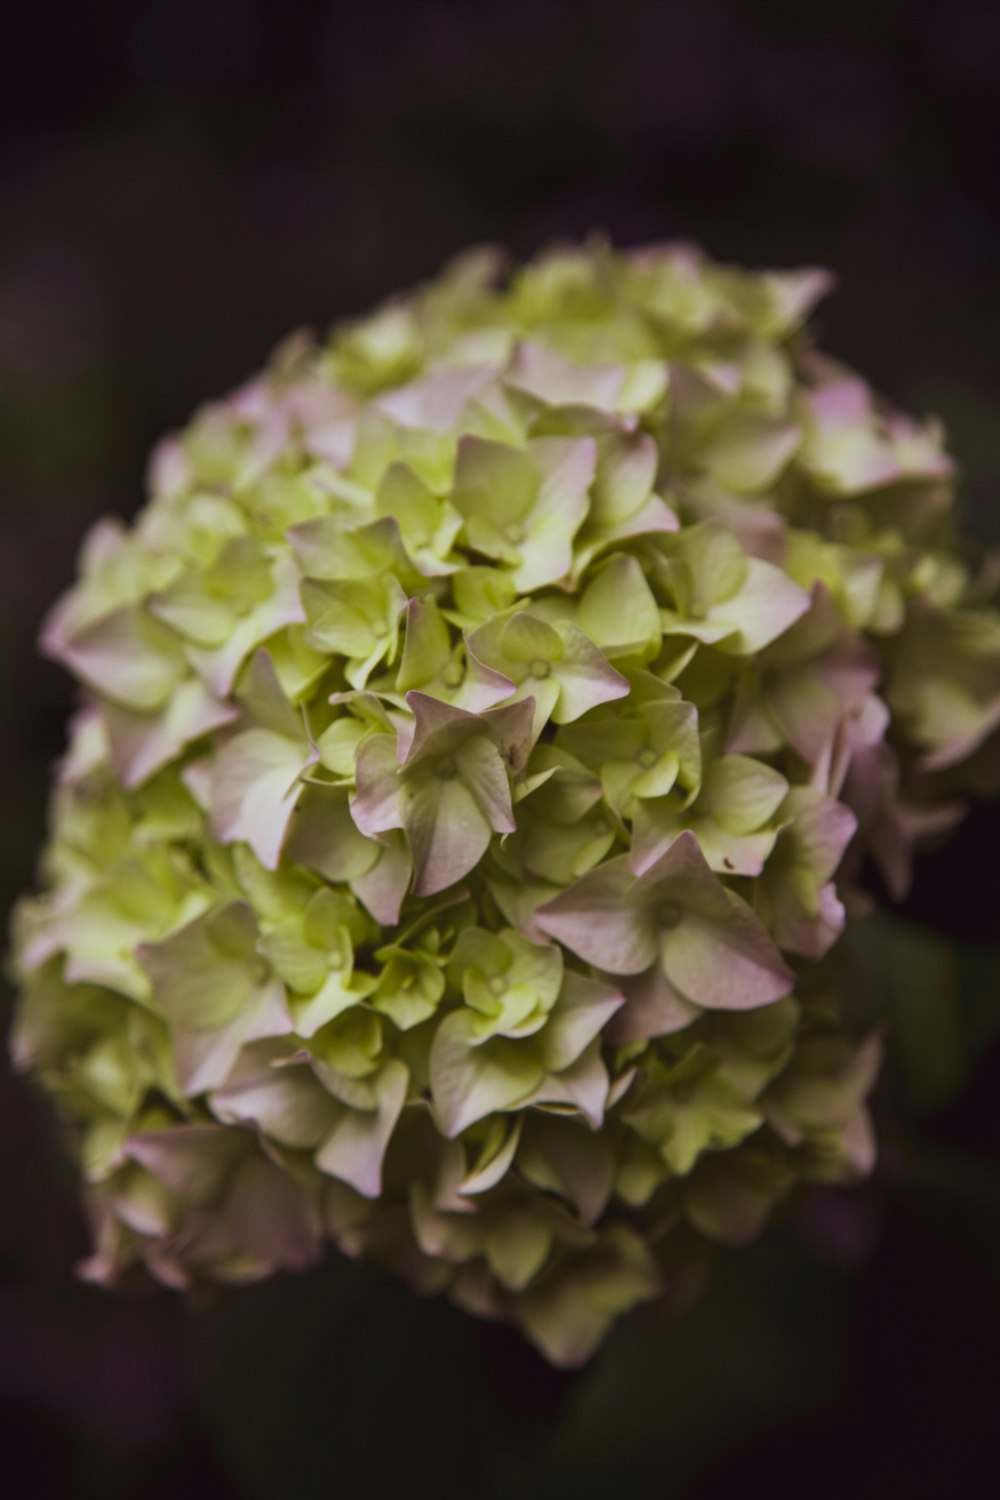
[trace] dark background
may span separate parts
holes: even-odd
[[[986,543],[999,543],[1000,223],[995,121],[1000,83],[1000,5],[972,0],[923,7],[871,0],[784,6],[726,0],[427,3],[267,7],[233,0],[142,0],[130,7],[23,4],[4,20],[0,116],[0,457],[2,491],[0,896],[4,906],[29,882],[43,823],[48,762],[59,752],[71,686],[32,651],[41,612],[70,579],[81,533],[101,513],[135,511],[150,443],[253,370],[291,327],[326,324],[424,276],[468,243],[497,240],[518,255],[598,227],[625,244],[674,236],[696,239],[716,257],[770,266],[816,261],[836,268],[843,288],[819,314],[824,343],[908,407],[942,416],[962,465],[967,524]],[[282,1278],[221,1304],[188,1311],[167,1295],[131,1301],[75,1285],[70,1271],[86,1240],[46,1103],[21,1080],[0,1081],[0,1492],[50,1497],[194,1497],[537,1496],[870,1496],[990,1493],[970,1479],[977,1463],[995,1473],[1000,1347],[1000,1130],[995,861],[997,807],[978,810],[947,850],[928,855],[891,942],[959,976],[957,1014],[925,985],[912,1042],[890,1065],[879,1105],[887,1147],[873,1185],[813,1200],[751,1252],[725,1259],[706,1299],[676,1320],[653,1308],[628,1321],[581,1376],[555,1374],[514,1335],[415,1297],[383,1276],[335,1262],[310,1277]],[[919,1055],[957,1054],[953,1066],[922,1077]]]

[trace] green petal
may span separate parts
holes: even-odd
[[[608,657],[632,656],[644,661],[650,661],[659,651],[662,636],[659,609],[637,559],[618,552],[608,559],[585,589],[580,599],[577,615],[577,623]]]
[[[396,691],[403,693],[418,687],[438,676],[449,664],[452,651],[452,640],[446,623],[434,601],[413,597],[407,606],[404,644],[396,681]]]
[[[538,476],[534,465],[525,450],[467,435],[459,441],[452,502],[465,520],[484,519],[502,535],[500,528],[509,524],[518,524],[533,507],[538,487]],[[469,536],[487,535],[472,529]]]
[[[528,1334],[552,1363],[563,1368],[582,1365],[605,1337],[613,1319],[637,1303],[659,1294],[660,1280],[652,1256],[638,1236],[628,1229],[617,1227],[606,1232],[592,1256],[567,1266],[564,1272],[551,1278],[545,1278],[520,1296],[517,1313]]]
[[[772,486],[800,446],[802,435],[797,423],[783,418],[748,412],[738,412],[726,418],[713,436],[704,461],[705,470],[713,480],[740,494],[760,493]]]
[[[751,557],[746,563],[745,580],[738,593],[713,609],[710,619],[717,619],[736,631],[735,637],[727,640],[723,649],[742,655],[755,653],[774,641],[809,609],[809,596],[775,566]]]
[[[316,1155],[316,1163],[322,1171],[347,1183],[365,1198],[376,1199],[382,1191],[382,1165],[386,1150],[404,1104],[409,1079],[408,1070],[400,1060],[389,1060],[375,1080],[376,1109],[369,1112],[354,1110],[346,1111]]]
[[[624,995],[612,985],[566,970],[556,1005],[541,1037],[542,1056],[548,1069],[558,1072],[574,1063],[624,1003]]]
[[[485,1247],[486,1259],[491,1269],[503,1286],[512,1290],[521,1290],[533,1280],[547,1260],[553,1243],[553,1229],[540,1213],[523,1212],[519,1214],[507,1214],[499,1225],[487,1235]]]
[[[754,832],[772,817],[783,801],[788,789],[787,779],[779,772],[762,762],[740,755],[727,755],[713,762],[708,771],[699,802],[725,830],[736,835]]]
[[[266,973],[256,951],[257,932],[253,912],[246,903],[233,902],[208,911],[165,940],[140,946],[139,958],[152,983],[155,1002],[171,1022],[189,1031],[215,1031],[236,1017]]]
[[[431,1096],[444,1133],[450,1140],[475,1122],[496,1111],[510,1108],[531,1093],[542,1078],[542,1068],[535,1055],[517,1043],[499,1037],[481,1046],[472,1045],[474,1020],[470,1012],[458,1011],[445,1018],[436,1031],[430,1054]]]

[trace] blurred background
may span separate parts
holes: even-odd
[[[829,264],[843,288],[819,312],[822,341],[905,407],[942,416],[961,465],[967,525],[985,544],[1000,544],[1000,274],[1000,192],[995,123],[1000,76],[1000,8],[989,0],[901,6],[893,0],[815,0],[794,10],[757,0],[511,0],[489,6],[415,0],[276,7],[233,0],[138,0],[130,6],[22,6],[5,20],[0,101],[0,407],[3,526],[0,655],[1,902],[29,884],[42,831],[47,777],[72,701],[68,680],[33,654],[40,615],[71,577],[81,533],[101,513],[133,514],[151,442],[254,370],[292,327],[326,325],[428,275],[469,243],[497,241],[519,256],[598,227],[624,245],[676,236],[697,240],[714,256],[757,265]],[[185,1308],[167,1295],[126,1301],[72,1282],[86,1236],[47,1104],[22,1080],[0,1078],[0,1470],[9,1494],[84,1499],[376,1496],[589,1497],[626,1489],[643,1496],[964,1494],[995,1446],[1000,1338],[1000,965],[996,945],[998,809],[979,807],[946,849],[926,856],[904,909],[874,932],[908,1005],[878,1105],[887,1147],[870,1186],[812,1200],[750,1252],[723,1259],[710,1292],[681,1316],[642,1309],[581,1375],[556,1374],[514,1335],[417,1298],[382,1275],[337,1262],[206,1307]]]

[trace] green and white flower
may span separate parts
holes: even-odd
[[[38,893],[18,905],[13,944],[21,998],[10,1043],[17,1066],[34,1070],[68,1122],[95,1233],[84,1275],[110,1284],[136,1264],[170,1287],[243,1282],[316,1261],[326,1242],[379,1260],[474,1313],[513,1320],[558,1365],[586,1360],[619,1315],[658,1293],[678,1246],[744,1245],[800,1183],[850,1182],[870,1169],[876,1148],[865,1104],[878,1067],[878,1042],[847,1030],[836,946],[852,906],[850,878],[869,854],[901,893],[918,836],[951,823],[963,768],[1000,728],[1000,633],[995,568],[973,573],[951,523],[954,471],[937,427],[897,414],[855,375],[812,351],[802,324],[829,281],[822,271],[745,273],[671,244],[622,254],[594,244],[547,254],[503,280],[494,254],[466,256],[433,283],[312,345],[300,340],[232,398],[207,407],[153,455],[149,499],[131,527],[101,521],[82,547],[78,581],[45,621],[42,648],[75,675],[83,697],[57,777]]]

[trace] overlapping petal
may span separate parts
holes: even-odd
[[[873,856],[893,893],[903,892],[918,837],[951,826],[972,756],[978,785],[1000,721],[997,571],[973,570],[951,522],[953,467],[936,424],[905,418],[799,333],[827,273],[744,273],[679,244],[621,253],[597,243],[551,251],[504,279],[495,253],[463,257],[433,283],[314,343],[300,336],[278,351],[270,368],[158,446],[149,471],[150,499],[131,527],[100,522],[83,546],[78,583],[47,617],[42,646],[80,681],[83,696],[57,776],[39,894],[18,904],[13,945],[22,998],[11,1036],[14,1060],[37,1071],[71,1122],[95,1238],[83,1275],[108,1284],[139,1263],[168,1287],[237,1283],[313,1262],[328,1239],[476,1312],[513,1321],[558,1365],[585,1360],[619,1314],[657,1293],[678,1247],[746,1244],[797,1182],[847,1182],[871,1169],[876,1144],[866,1106],[879,1048],[847,1031],[837,951],[859,869]]]

